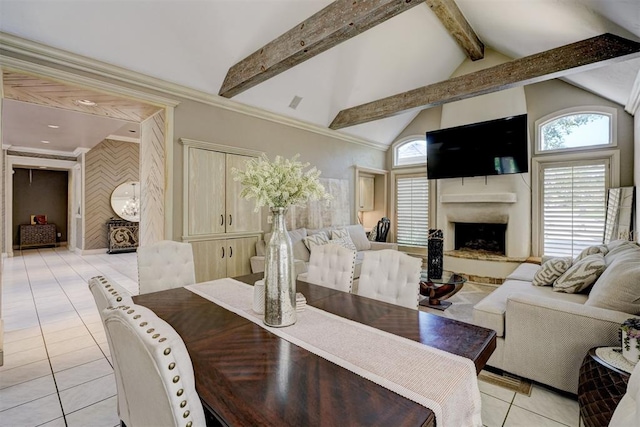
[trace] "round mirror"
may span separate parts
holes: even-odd
[[[119,185],[113,192],[111,196],[111,205],[114,212],[120,217],[125,220],[133,222],[140,222],[140,186],[138,181],[130,181]]]

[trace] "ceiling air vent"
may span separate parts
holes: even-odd
[[[302,97],[296,96],[295,95],[289,105],[289,107],[295,110],[298,106],[302,99]]]

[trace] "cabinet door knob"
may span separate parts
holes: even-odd
[[[222,254],[221,258],[224,258],[225,256],[225,249],[226,248],[222,247]]]
[[[232,257],[232,248],[230,245],[229,250],[229,257]]]
[[[229,214],[229,226],[233,225],[232,224],[232,216],[233,215]]]
[[[224,215],[221,214],[221,224],[220,224],[221,226],[224,225]]]

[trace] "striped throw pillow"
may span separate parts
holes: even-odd
[[[322,233],[318,233],[305,237],[303,240],[306,247],[311,251],[314,246],[324,245],[325,244],[329,243],[329,239],[326,234]]]
[[[532,284],[536,286],[550,286],[554,284],[554,282],[570,268],[572,264],[572,257],[559,257],[557,258],[552,258],[543,263],[540,270],[535,273]]]
[[[553,286],[554,291],[569,293],[577,293],[588,289],[598,278],[604,271],[606,267],[605,259],[603,253],[598,253],[587,256],[571,266],[564,274],[557,279]]]

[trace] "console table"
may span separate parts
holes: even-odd
[[[24,224],[19,226],[19,246],[20,250],[27,247],[56,246],[56,224],[38,224],[32,225]]]
[[[122,220],[113,219],[107,222],[107,226],[108,254],[128,252],[133,252],[137,250],[138,244],[139,223]]]

